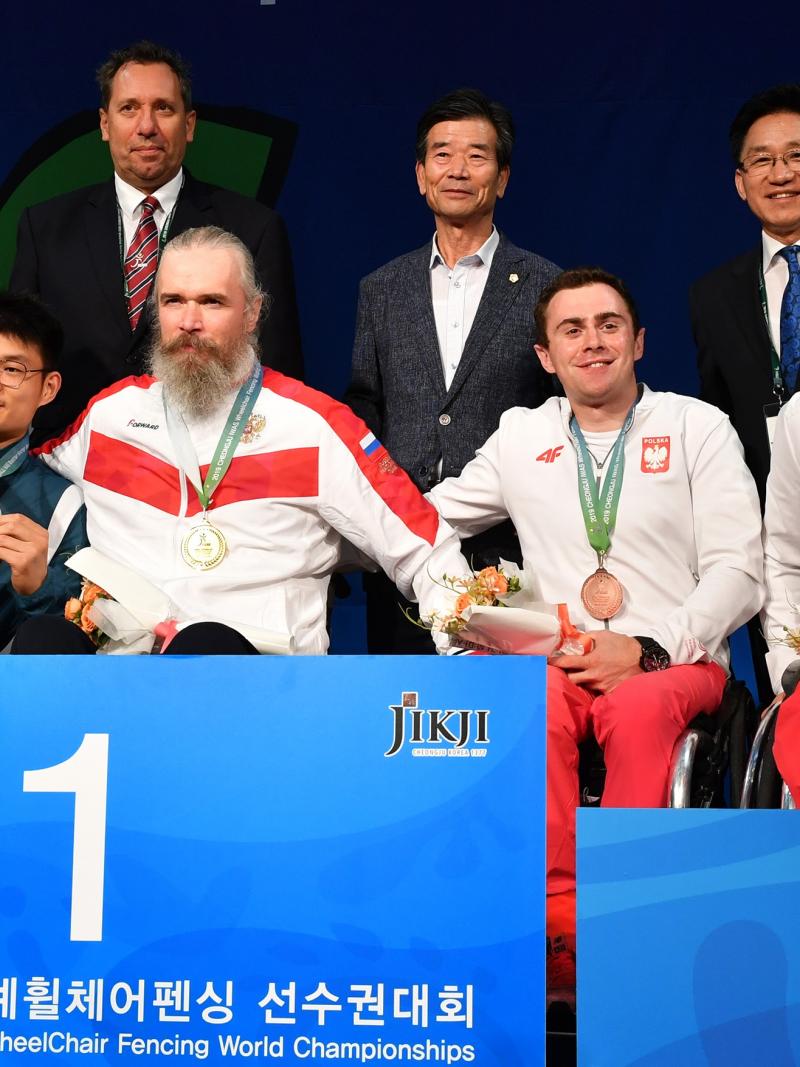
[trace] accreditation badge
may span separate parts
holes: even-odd
[[[764,405],[763,407],[770,452],[771,453],[774,441],[778,417],[781,409],[781,405],[778,401]]]

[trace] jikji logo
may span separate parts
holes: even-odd
[[[425,709],[418,707],[419,700],[417,691],[403,692],[400,704],[389,706],[393,721],[393,734],[392,745],[385,753],[385,757],[393,757],[400,751],[406,741],[413,746],[437,746],[412,748],[412,755],[434,757],[444,756],[481,757],[486,755],[486,747],[490,742],[488,731],[489,709]]]

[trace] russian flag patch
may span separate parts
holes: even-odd
[[[370,432],[360,440],[359,444],[361,448],[367,456],[371,455],[382,446],[380,443],[372,433]]]

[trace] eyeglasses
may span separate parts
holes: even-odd
[[[775,155],[764,153],[754,155],[740,162],[739,169],[746,173],[759,175],[764,174],[771,170],[778,160],[782,161],[786,167],[795,172],[800,172],[800,149],[794,149],[781,154]]]
[[[48,372],[46,368],[31,370],[23,364],[18,362],[10,361],[4,363],[0,363],[0,383],[5,387],[12,389],[19,389],[23,383],[30,376],[34,374],[43,374]]]

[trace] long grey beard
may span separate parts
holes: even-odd
[[[199,359],[183,353],[181,359],[174,358],[185,339],[179,338],[164,345],[156,338],[148,354],[149,372],[162,383],[168,403],[183,414],[202,419],[211,416],[225,404],[230,404],[231,393],[247,378],[255,360],[255,353],[247,339],[243,337],[227,354],[214,342],[204,338],[192,342]]]

